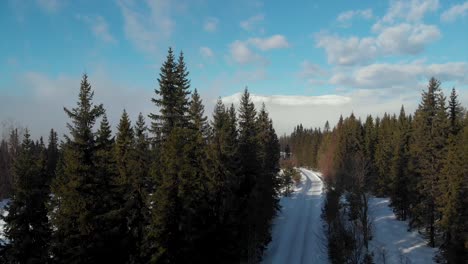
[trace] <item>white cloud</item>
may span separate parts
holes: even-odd
[[[169,0],[146,0],[143,8],[136,5],[144,1],[135,2],[131,0],[119,0],[118,3],[122,14],[124,18],[124,31],[127,37],[138,49],[151,54],[155,54],[158,50],[158,46],[162,41],[166,40],[171,36],[175,23],[170,16],[171,12],[171,5]]]
[[[440,19],[444,22],[451,22],[455,21],[458,17],[463,17],[467,16],[468,12],[468,1],[458,5],[454,5],[450,8],[442,13],[440,17]]]
[[[210,48],[206,47],[200,47],[200,53],[202,56],[202,57],[206,58],[210,58],[214,57],[214,53],[213,52]]]
[[[323,127],[327,119],[333,126],[338,120],[341,113],[346,116],[352,113],[363,119],[369,114],[376,115],[381,115],[385,112],[393,113],[399,111],[401,104],[405,104],[406,109],[412,111],[417,104],[416,102],[419,96],[418,91],[410,94],[388,96],[389,92],[385,90],[354,90],[349,93],[343,94],[333,94],[318,96],[294,95],[259,95],[251,91],[251,98],[258,110],[264,102],[272,120],[277,134],[290,133],[294,127],[301,123],[306,127]],[[241,92],[221,98],[225,104],[234,103],[237,107],[240,100]]]
[[[374,59],[379,52],[374,38],[366,37],[368,38],[361,38],[355,37],[343,38],[325,33],[322,33],[315,36],[316,43],[316,47],[324,48],[327,54],[328,63],[342,65],[352,65],[366,63]]]
[[[390,6],[385,16],[383,18],[381,22],[392,23],[399,19],[403,19],[406,21],[414,22],[421,21],[427,13],[431,12],[435,12],[439,7],[439,0],[399,0],[397,1],[391,1]]]
[[[337,18],[337,21],[343,24],[345,24],[347,23],[355,17],[357,17],[365,19],[372,19],[373,17],[373,13],[371,9],[365,9],[363,10],[351,10],[340,13]]]
[[[341,105],[349,103],[351,99],[349,97],[336,95],[307,96],[291,95],[264,95],[250,94],[250,97],[253,103],[258,104],[264,103],[267,104],[272,104],[282,106],[303,106],[307,105],[312,106],[326,105],[333,106]],[[228,104],[239,104],[241,98],[243,93],[237,93],[230,96],[223,97],[222,99],[223,103]]]
[[[231,58],[237,63],[241,64],[260,63],[264,63],[265,59],[251,50],[246,42],[241,42],[243,41],[236,40],[229,46]]]
[[[206,18],[203,27],[203,29],[208,32],[215,32],[217,29],[219,23],[219,19],[218,19],[214,17],[208,17],[210,18]]]
[[[405,23],[384,28],[377,38],[377,44],[382,50],[382,55],[395,54],[417,54],[423,51],[426,45],[439,39],[441,34],[438,28],[432,25],[418,24],[414,25]]]
[[[244,41],[237,40],[229,45],[230,55],[233,61],[240,64],[255,64],[253,63],[267,64],[268,60],[263,57],[252,50],[254,48],[263,51],[267,51],[273,49],[278,49],[290,47],[286,37],[277,34],[269,37],[263,38],[250,38]]]
[[[317,47],[324,48],[327,54],[329,64],[346,65],[350,65],[365,64],[370,62],[379,56],[398,55],[413,55],[418,54],[424,51],[426,45],[439,39],[441,34],[438,28],[432,25],[403,23],[398,25],[383,27],[376,37],[366,37],[362,38],[354,37],[341,37],[324,33],[317,34],[315,37]]]
[[[416,61],[416,63],[398,64],[374,64],[359,68],[350,74],[342,72],[337,72],[330,78],[329,82],[334,85],[356,88],[375,89],[409,89],[417,87],[416,83],[425,84],[430,77],[434,77],[442,81],[447,81],[454,82],[459,85],[468,85],[468,63],[464,62],[452,62],[441,64],[424,64]]]
[[[276,49],[285,48],[289,47],[289,44],[287,40],[283,35],[278,35],[278,34],[270,37],[264,38],[250,38],[247,42],[253,45],[259,49],[265,51],[265,50]]]
[[[115,43],[117,41],[116,40],[112,35],[109,30],[109,27],[107,22],[103,17],[98,15],[96,16],[89,16],[77,15],[77,19],[84,21],[91,29],[94,35],[99,39],[100,39],[105,42],[111,43]]]
[[[62,6],[64,1],[56,0],[37,0],[37,3],[40,8],[49,13],[54,13],[58,11]]]
[[[265,16],[262,14],[258,14],[256,15],[251,17],[246,20],[240,22],[240,26],[245,30],[251,32],[249,31],[254,31],[258,29],[262,21],[263,23]],[[263,31],[263,29],[260,29],[260,31]]]

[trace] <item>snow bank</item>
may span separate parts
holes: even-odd
[[[423,264],[436,263],[432,260],[437,250],[436,248],[427,247],[427,241],[416,231],[408,232],[408,222],[397,220],[395,215],[389,205],[390,201],[389,198],[371,198],[369,201],[370,215],[373,222],[373,238],[370,242],[371,249],[374,253],[374,261],[377,263],[400,263]]]
[[[8,213],[5,209],[5,208],[9,201],[9,199],[5,199],[1,201],[0,202],[0,215],[6,216]],[[3,242],[5,239],[3,232],[4,227],[5,223],[1,218],[0,221],[0,244],[3,243]]]

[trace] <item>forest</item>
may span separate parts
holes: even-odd
[[[374,263],[375,259],[369,249],[369,244],[372,239],[372,228],[368,204],[369,196],[390,197],[392,209],[399,220],[408,221],[408,230],[416,230],[425,236],[428,246],[440,248],[435,260],[439,263],[464,263],[468,258],[468,148],[468,112],[460,104],[456,90],[452,89],[450,96],[446,98],[437,79],[431,78],[421,97],[420,103],[414,114],[407,114],[402,106],[399,115],[385,113],[383,117],[374,117],[370,115],[363,121],[352,114],[345,118],[341,116],[337,124],[332,129],[327,121],[323,128],[306,129],[301,125],[296,126],[292,134],[280,138],[282,148],[296,166],[304,166],[317,169],[323,173],[327,189],[326,200],[322,216],[325,222],[329,258],[332,263]]]
[[[11,129],[9,138],[0,142],[0,198],[10,198],[6,210],[10,213],[2,218],[5,223],[5,241],[0,241],[0,263],[258,263],[270,239],[271,222],[278,209],[280,144],[265,106],[256,110],[246,87],[238,109],[218,100],[210,122],[205,115],[203,103],[196,89],[191,90],[188,70],[182,52],[177,58],[170,48],[161,68],[154,95],[150,100],[154,103],[154,112],[148,116],[149,123],[141,113],[133,123],[124,109],[114,134],[103,105],[93,102],[94,93],[87,75],[83,75],[76,106],[63,108],[69,118],[68,133],[62,136],[51,129],[48,141],[32,139],[28,130]]]

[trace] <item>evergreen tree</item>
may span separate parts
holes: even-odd
[[[47,148],[47,174],[50,176],[49,183],[55,178],[55,172],[57,164],[59,158],[58,139],[57,132],[52,129],[51,129],[49,137],[49,140]]]
[[[460,103],[458,100],[458,96],[456,92],[455,88],[453,88],[449,99],[449,104],[448,108],[449,112],[450,132],[451,135],[455,135],[461,130],[463,126],[462,122],[463,118],[463,108],[462,108]]]
[[[152,113],[148,116],[152,119],[151,130],[154,134],[156,138],[159,138],[164,141],[167,138],[174,127],[187,127],[188,98],[187,97],[190,84],[187,78],[188,74],[183,57],[183,53],[181,53],[177,63],[172,50],[173,49],[169,48],[167,58],[166,60],[161,68],[160,77],[158,78],[159,86],[155,91],[157,98],[152,98],[152,102],[159,108],[160,114],[154,114]]]
[[[103,257],[105,250],[110,250],[105,243],[105,233],[96,218],[106,213],[105,208],[101,204],[101,196],[106,187],[101,185],[102,179],[97,177],[95,132],[93,132],[93,127],[98,117],[102,116],[104,110],[102,105],[93,105],[92,100],[94,94],[88,81],[87,75],[83,75],[77,106],[71,110],[63,108],[72,121],[67,126],[70,131],[71,138],[67,137],[67,142],[64,152],[63,167],[61,171],[62,175],[58,175],[53,187],[54,201],[51,211],[52,222],[56,230],[54,231],[53,252],[54,259],[58,262],[75,263],[98,263],[107,260],[109,256]]]
[[[135,148],[135,138],[134,131],[131,125],[128,115],[124,109],[119,123],[115,147],[115,154],[119,175],[117,181],[119,195],[120,193],[121,206],[118,212],[125,228],[125,241],[123,244],[127,245],[127,249],[129,252],[129,263],[139,263],[143,262],[144,255],[143,244],[144,239],[143,234],[147,212],[146,199],[146,194],[144,190],[145,173],[139,168],[141,161],[139,162]],[[140,118],[137,131],[141,140],[144,132],[140,130],[144,128],[144,123],[140,114]],[[144,147],[143,142],[139,142]]]
[[[272,124],[272,121],[267,114],[264,103],[257,117],[258,139],[260,146],[259,156],[262,167],[262,173],[260,174],[255,187],[254,193],[260,196],[256,205],[260,215],[258,222],[260,241],[262,249],[271,241],[271,236],[270,232],[271,222],[279,209],[278,198],[280,184],[278,176],[279,168],[280,149],[279,142]]]
[[[237,263],[240,259],[237,253],[240,249],[237,240],[239,236],[239,225],[242,220],[237,218],[239,210],[239,200],[237,195],[239,183],[238,179],[239,173],[238,174],[239,161],[237,155],[237,139],[236,116],[234,107],[227,109],[219,98],[213,112],[212,127],[212,135],[210,139],[209,153],[210,169],[209,174],[210,178],[208,182],[210,196],[209,201],[211,212],[209,213],[213,228],[209,232],[210,240],[208,244],[208,248],[217,248],[216,252],[212,252],[212,260],[229,263]]]
[[[141,208],[137,215],[139,220],[137,227],[132,234],[135,239],[135,244],[134,262],[137,263],[147,262],[146,256],[148,255],[148,245],[146,244],[145,235],[148,226],[149,216],[148,194],[154,190],[154,187],[151,183],[149,175],[151,157],[149,153],[149,142],[147,132],[147,127],[143,115],[139,113],[134,129],[135,139],[135,155],[133,163],[133,176],[136,189],[135,198],[141,198],[141,202],[137,199],[134,200],[139,201]]]
[[[151,261],[160,262],[175,262],[188,255],[180,255],[180,252],[186,252],[193,243],[193,233],[189,232],[199,199],[199,186],[193,190],[190,186],[195,186],[199,183],[197,170],[193,170],[193,163],[191,152],[194,146],[194,137],[190,132],[188,120],[189,114],[188,108],[189,102],[187,97],[189,85],[188,75],[182,53],[176,64],[171,48],[166,61],[162,66],[159,81],[160,89],[155,91],[159,98],[151,100],[160,108],[160,114],[149,114],[152,121],[152,132],[162,140],[154,146],[159,153],[155,158],[156,161],[151,172],[153,181],[157,186],[151,198],[152,210],[150,224],[150,230],[147,237],[148,249],[151,253]],[[184,232],[188,233],[188,238],[183,236]]]
[[[14,173],[15,177],[14,188],[14,193],[7,208],[9,213],[6,217],[2,217],[6,223],[5,230],[5,235],[9,242],[5,250],[5,255],[3,260],[7,263],[48,263],[50,260],[49,248],[50,238],[50,229],[48,221],[46,204],[48,200],[48,192],[46,168],[46,151],[44,145],[40,145],[39,153],[35,153],[33,141],[30,138],[29,132],[26,130],[19,154],[14,166]]]
[[[409,146],[410,128],[408,119],[405,113],[404,107],[402,105],[398,121],[398,128],[395,134],[395,144],[393,157],[391,163],[390,172],[391,176],[390,195],[394,209],[398,218],[402,220],[406,220],[409,208],[409,196],[411,191],[409,188],[409,180],[410,176],[408,172],[409,152]]]
[[[182,202],[179,195],[179,190],[181,174],[191,173],[183,166],[186,164],[187,156],[184,152],[184,148],[187,134],[186,130],[181,128],[174,128],[172,132],[163,145],[161,153],[161,166],[162,176],[154,194],[151,199],[152,207],[150,226],[148,234],[148,240],[150,245],[151,259],[151,263],[178,263],[183,256],[181,255],[182,247],[181,216],[182,212]]]
[[[394,147],[394,141],[393,143],[394,136],[393,134],[395,130],[396,119],[385,113],[379,124],[375,154],[375,164],[377,169],[378,175],[376,183],[376,194],[380,196],[384,196],[390,194],[389,188],[391,180],[389,176],[390,166],[390,161],[393,157]]]
[[[253,102],[251,101],[249,92],[246,88],[241,99],[239,111],[239,153],[242,178],[239,192],[241,201],[242,215],[239,219],[244,219],[241,228],[241,236],[239,241],[242,246],[240,253],[250,264],[258,261],[261,255],[262,238],[259,233],[260,227],[257,220],[261,217],[257,207],[257,203],[258,193],[254,192],[254,189],[259,180],[261,173],[261,161],[259,155],[260,146],[258,139],[258,131],[256,121],[256,111]]]
[[[368,172],[365,180],[368,190],[375,191],[376,177],[377,174],[375,164],[375,152],[377,141],[377,129],[374,123],[373,118],[370,114],[366,119],[363,130],[364,130],[364,155],[369,159],[369,163]]]
[[[446,110],[444,104],[445,99],[440,88],[440,82],[432,77],[428,85],[428,90],[423,92],[422,97],[422,102],[415,113],[413,138],[410,146],[412,171],[415,178],[416,185],[412,188],[417,191],[417,195],[413,199],[414,208],[412,211],[414,218],[412,219],[417,226],[423,226],[427,232],[430,246],[434,247],[436,242],[436,223],[438,216],[436,209],[435,199],[438,194],[438,189],[439,179],[446,141],[447,126],[447,121]]]
[[[466,205],[468,202],[468,163],[466,162],[468,159],[468,127],[466,124],[464,129],[457,135],[449,145],[446,159],[444,161],[444,165],[442,170],[444,190],[438,198],[438,203],[442,218],[439,223],[441,229],[443,233],[443,241],[441,247],[444,256],[449,263],[462,263],[467,258],[468,230],[468,210]]]

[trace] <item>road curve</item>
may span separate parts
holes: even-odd
[[[298,186],[290,197],[283,197],[280,202],[282,209],[274,221],[272,233],[272,241],[268,246],[262,262],[268,264],[273,263],[288,263],[292,264],[311,263],[318,264],[323,263],[327,263],[326,245],[323,236],[322,224],[320,216],[324,198],[322,194],[323,183],[316,172],[301,168],[302,180],[300,186]]]

